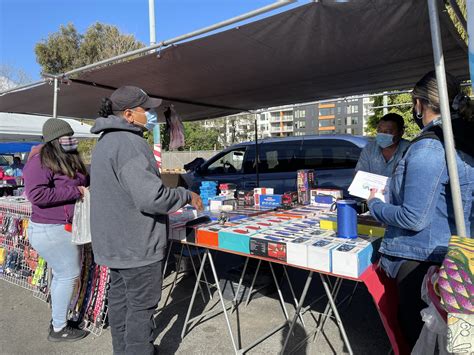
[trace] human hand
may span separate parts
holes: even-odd
[[[370,194],[367,200],[368,201],[369,201],[374,198],[375,198],[376,192],[377,194],[377,189],[373,188],[370,189]]]
[[[85,194],[88,189],[88,188],[83,186],[79,186],[77,187],[81,195],[81,198],[84,197]]]
[[[190,204],[199,212],[204,210],[204,208],[201,197],[197,194],[193,192],[190,192],[191,196],[191,199]]]

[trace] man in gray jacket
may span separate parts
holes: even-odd
[[[161,100],[151,98],[141,89],[131,86],[125,86],[116,90],[109,99],[103,99],[100,115],[90,132],[101,135],[92,155],[91,174],[91,221],[92,245],[96,263],[110,267],[110,287],[108,299],[109,316],[114,354],[154,354],[153,315],[161,296],[162,276],[162,264],[167,243],[167,215],[190,203],[199,210],[202,209],[202,201],[198,195],[183,188],[170,189],[164,186],[151,149],[143,137],[144,130],[153,128],[157,121],[154,108],[161,104]]]

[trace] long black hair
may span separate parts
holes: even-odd
[[[80,173],[87,176],[87,171],[78,151],[66,152],[61,146],[58,139],[56,139],[43,145],[41,149],[40,156],[42,166],[48,168],[57,174],[65,175],[71,178],[75,178],[79,172]]]

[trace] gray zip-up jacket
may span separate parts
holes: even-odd
[[[131,268],[144,266],[163,259],[167,242],[167,215],[179,209],[191,200],[191,194],[183,188],[170,189],[164,186],[151,149],[142,136],[141,129],[116,116],[110,116],[106,118],[98,118],[90,132],[102,134],[92,154],[91,173],[91,227],[93,252],[97,263],[112,268]]]

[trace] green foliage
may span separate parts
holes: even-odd
[[[220,146],[219,141],[219,134],[217,130],[209,129],[204,128],[202,124],[198,122],[184,122],[185,141],[185,145],[184,149],[201,150],[211,150],[215,148]]]
[[[81,155],[85,164],[90,164],[91,160],[92,152],[97,142],[97,139],[84,139],[79,141],[78,151]]]
[[[185,122],[184,124],[185,146],[178,150],[190,150],[194,151],[201,150],[212,150],[216,147],[218,149],[222,147],[219,141],[219,132],[216,130],[208,129],[204,128],[203,124],[199,122]],[[166,130],[166,126],[162,124],[160,127],[160,139],[163,152],[169,150],[170,137]],[[153,146],[153,141],[154,137],[152,132],[145,132],[144,136],[150,146]]]
[[[401,106],[389,107],[387,111],[399,114],[404,118],[405,126],[405,133],[404,138],[411,139],[417,135],[420,130],[413,120],[412,111],[411,96],[408,92],[403,94],[395,95],[388,95],[388,105],[399,105]],[[383,115],[383,108],[374,108],[374,115],[369,117],[367,124],[366,132],[370,135],[375,135],[378,122]],[[378,107],[383,106],[383,96],[377,96],[374,100],[373,107]]]
[[[143,43],[136,40],[133,35],[129,35],[121,34],[118,28],[111,25],[96,23],[90,26],[86,31],[84,35],[78,33],[74,25],[70,23],[66,26],[61,26],[58,32],[49,35],[47,39],[36,44],[35,51],[37,57],[37,61],[40,65],[43,73],[58,74],[80,67],[143,47]]]

